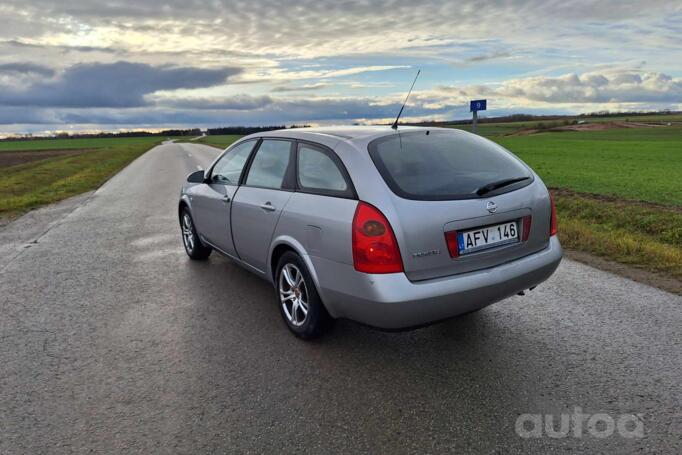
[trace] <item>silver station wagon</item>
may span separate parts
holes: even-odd
[[[241,139],[222,153],[207,170],[191,173],[181,191],[179,215],[184,248],[191,259],[204,260],[215,250],[274,284],[280,311],[289,329],[300,338],[312,338],[324,332],[333,320],[341,317],[386,330],[417,327],[473,311],[539,285],[555,271],[562,257],[552,197],[539,177],[512,153],[484,138],[459,130],[416,127],[342,127],[294,129],[259,133]]]

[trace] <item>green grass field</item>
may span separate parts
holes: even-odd
[[[515,153],[535,170],[549,187],[558,189],[556,193],[560,238],[564,247],[593,254],[614,261],[682,280],[682,125],[662,128],[623,129],[596,131],[549,132],[522,136],[491,135],[488,137]]]
[[[543,179],[548,186],[567,188],[580,192],[610,195],[633,200],[642,200],[671,205],[682,205],[682,126],[656,129],[627,129],[600,131],[546,133],[524,136],[490,137],[495,141],[512,151],[532,167]]]
[[[22,141],[0,141],[0,153],[14,151],[30,151],[53,150],[66,150],[87,149],[113,147],[142,145],[151,146],[156,144],[165,139],[158,137],[136,137],[132,138],[95,138],[73,139],[45,139]]]
[[[0,152],[35,151],[46,154],[46,158],[7,167],[0,167],[0,217],[11,217],[36,207],[61,200],[96,188],[126,165],[153,146],[162,142],[166,138],[154,137],[140,138],[62,139],[0,143]],[[50,150],[77,150],[74,154],[59,156],[48,156]]]

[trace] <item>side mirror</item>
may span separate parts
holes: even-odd
[[[205,180],[205,171],[203,170],[198,170],[188,175],[187,180],[187,182],[192,183],[203,183]]]

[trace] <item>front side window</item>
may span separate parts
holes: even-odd
[[[212,183],[232,185],[238,185],[241,174],[245,164],[256,142],[254,139],[240,143],[227,152],[213,167],[211,178]]]
[[[337,192],[346,192],[348,189],[348,185],[341,171],[332,158],[319,149],[304,144],[300,144],[298,154],[298,171],[299,185],[304,189],[313,191],[318,190]]]
[[[444,200],[477,198],[483,195],[490,196],[517,189],[527,185],[533,180],[532,173],[521,161],[501,147],[482,138],[453,131],[420,131],[394,134],[375,140],[369,144],[370,155],[380,173],[392,191],[403,198],[422,200]]]
[[[266,139],[261,143],[251,164],[245,185],[275,189],[281,189],[286,175],[290,160],[291,150],[291,142],[283,140],[270,140]]]

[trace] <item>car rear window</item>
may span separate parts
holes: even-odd
[[[386,136],[372,141],[369,145],[370,156],[384,179],[392,191],[403,198],[425,200],[444,200],[486,197],[514,190],[532,183],[532,173],[521,161],[501,147],[480,137],[456,131],[448,131],[420,130]],[[487,185],[508,179],[524,179],[480,195],[477,191]]]

